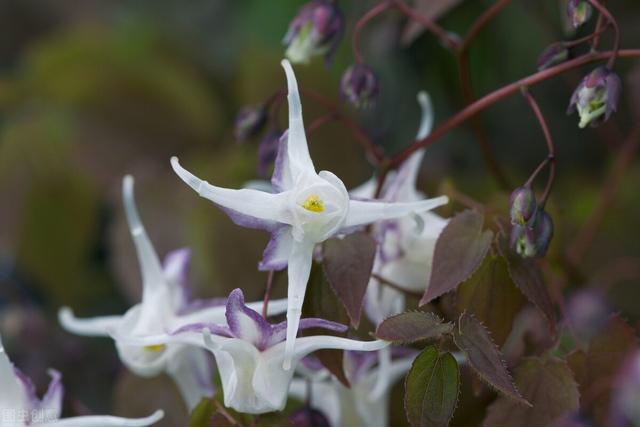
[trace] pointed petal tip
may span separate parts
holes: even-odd
[[[174,171],[184,182],[197,192],[200,193],[201,185],[203,181],[181,166],[179,161],[177,157],[173,156],[171,159],[171,164]]]

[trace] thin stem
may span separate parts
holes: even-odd
[[[273,285],[274,274],[275,274],[274,270],[270,270],[268,273],[266,288],[264,296],[262,312],[263,319],[267,319],[268,308],[269,302],[271,296]]]
[[[218,413],[219,413],[227,419],[232,425],[237,426],[241,426],[241,425],[226,409],[220,402],[214,399],[212,399]]]
[[[582,44],[591,40],[595,40],[605,31],[606,31],[609,24],[607,22],[607,25],[599,26],[594,33],[588,35],[575,40],[571,40],[563,42],[563,45],[568,48],[574,47],[578,45]],[[596,50],[592,48],[592,50]],[[592,45],[593,47],[593,42]]]
[[[457,50],[460,45],[460,41],[432,20],[410,7],[402,0],[393,0],[395,7],[401,12],[409,18],[419,23],[436,36],[438,37],[443,45],[452,50]]]
[[[600,36],[606,27],[606,21],[604,15],[600,13],[598,17],[594,33],[592,34],[593,40],[591,44],[591,48],[593,51],[597,51],[599,44],[600,40]],[[604,6],[604,1],[602,3]]]
[[[410,290],[405,289],[399,285],[373,272],[372,277],[379,281],[381,283],[392,288],[409,296],[415,298],[422,298],[422,293]]]
[[[311,135],[318,129],[328,123],[337,119],[334,113],[328,113],[319,117],[312,122],[307,128],[306,132],[307,138]]]
[[[461,52],[467,50],[472,41],[476,38],[483,28],[505,7],[509,4],[511,0],[498,0],[481,15],[477,18],[463,40],[459,48]]]
[[[588,53],[580,57],[557,65],[538,72],[502,87],[481,98],[457,113],[435,129],[426,137],[413,143],[398,153],[390,160],[389,167],[393,168],[397,167],[416,151],[431,144],[467,120],[486,108],[516,93],[524,86],[532,86],[575,68],[594,62],[610,58],[615,54],[619,57],[634,58],[640,57],[640,49],[624,49],[617,52],[612,51]]]
[[[359,44],[360,38],[360,34],[365,25],[374,18],[381,14],[391,7],[392,3],[390,0],[387,0],[380,3],[375,6],[361,17],[357,22],[354,28],[352,39],[352,44],[353,52],[355,59],[357,63],[362,63],[362,56],[360,50]]]
[[[600,14],[606,18],[612,26],[614,31],[614,38],[613,55],[609,59],[607,65],[609,69],[613,69],[617,56],[620,46],[620,31],[617,22],[613,16],[604,5],[597,0],[588,0],[591,5],[598,10]]]

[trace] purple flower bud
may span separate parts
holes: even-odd
[[[349,67],[343,75],[341,82],[341,95],[349,100],[356,108],[367,108],[375,104],[378,93],[378,85],[376,76],[372,69],[364,64],[358,63]]]
[[[308,63],[311,57],[324,55],[328,64],[341,39],[344,31],[344,19],[342,13],[334,3],[328,0],[312,0],[301,8],[297,16],[293,19],[285,36],[283,42],[287,46],[286,57],[293,63]]]
[[[515,189],[511,194],[510,199],[510,207],[511,223],[515,225],[525,225],[535,215],[537,208],[537,204],[534,192],[533,191],[530,186],[526,185]]]
[[[566,12],[569,19],[574,28],[576,28],[580,26],[589,20],[593,12],[593,8],[589,2],[584,0],[568,0]]]
[[[267,175],[267,171],[271,164],[275,161],[283,132],[277,129],[273,128],[266,132],[260,142],[258,149],[257,173],[259,177],[264,177]]]
[[[557,42],[550,45],[542,52],[538,58],[537,63],[538,70],[543,70],[552,66],[563,62],[567,60],[569,56],[569,50],[563,42]]]
[[[553,236],[553,221],[551,217],[542,207],[538,207],[534,215],[526,225],[513,225],[510,238],[510,245],[521,256],[525,258],[536,257],[543,257],[546,253],[551,240]]]
[[[258,105],[256,106],[247,106],[241,109],[241,110],[236,117],[234,127],[234,136],[237,142],[243,142],[259,133],[266,122],[266,110],[264,105]]]
[[[619,76],[604,65],[593,70],[592,72],[585,76],[574,92],[571,98],[568,110],[569,114],[577,110],[580,117],[579,127],[584,129],[588,124],[595,126],[609,119],[612,114],[617,111],[617,107],[621,88],[621,82]]]
[[[304,407],[299,409],[290,415],[289,420],[289,425],[293,427],[330,427],[329,422],[326,417],[323,413],[313,408],[309,407]]]

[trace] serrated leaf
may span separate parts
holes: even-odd
[[[429,346],[420,353],[414,361],[405,381],[405,391],[404,404],[407,417],[412,427],[436,427],[447,426],[452,417],[457,403],[460,386],[459,366],[452,354],[447,352],[441,352],[434,346]]]
[[[526,399],[531,402],[533,406],[524,406],[506,397],[501,396],[489,406],[487,416],[483,424],[484,427],[502,427],[507,426],[530,427],[547,427],[564,414],[577,410],[579,406],[579,394],[577,385],[568,366],[563,360],[551,357],[543,358],[524,358],[524,363],[516,369],[516,384]]]
[[[507,270],[507,263],[502,257],[486,256],[482,264],[471,277],[458,287],[456,300],[458,311],[472,313],[479,320],[483,322],[491,332],[496,343],[501,346],[510,334],[515,317],[524,304],[525,300],[514,284]]]
[[[454,342],[467,356],[470,365],[478,374],[481,378],[496,389],[522,404],[530,405],[521,395],[513,383],[511,377],[503,360],[502,354],[492,340],[484,325],[472,315],[464,313],[460,317],[457,327],[454,333]]]
[[[328,280],[332,288],[344,306],[352,324],[356,329],[359,324],[363,301],[370,278],[376,251],[376,243],[371,236],[363,232],[356,232],[341,238],[328,239],[323,246],[323,267]]]
[[[348,320],[347,315],[337,302],[335,294],[330,289],[324,275],[323,270],[319,264],[314,263],[311,270],[310,277],[307,287],[305,299],[302,310],[302,317],[312,317],[321,318],[345,324]],[[343,362],[343,350],[331,350],[325,349],[314,352],[314,356],[316,356],[327,370],[333,374],[345,387],[351,387],[345,373]],[[323,329],[320,333],[324,335],[332,335],[343,336],[344,334],[335,333]],[[311,329],[303,331],[302,335],[312,335],[315,331]]]
[[[484,219],[481,213],[471,210],[467,210],[458,214],[451,219],[438,238],[435,248],[429,285],[419,304],[423,305],[445,293],[453,290],[462,282],[468,278],[480,265],[490,246],[493,234],[491,230],[482,230]]]
[[[516,285],[527,299],[537,307],[544,315],[547,319],[550,327],[555,334],[556,322],[552,303],[547,289],[545,285],[543,275],[534,259],[521,257],[508,247],[508,242],[504,239],[500,239],[498,246],[500,254],[504,257],[507,262],[508,270],[511,277]]]
[[[379,324],[374,335],[378,338],[398,343],[410,343],[421,340],[430,339],[437,339],[443,335],[452,331],[453,327],[451,323],[445,322],[433,313],[418,311],[409,311],[389,317]]]

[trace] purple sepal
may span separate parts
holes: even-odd
[[[226,309],[226,318],[229,329],[234,337],[250,342],[261,351],[267,348],[272,336],[272,327],[260,314],[245,305],[243,292],[238,288],[232,291],[228,297]]]
[[[258,266],[259,271],[278,271],[284,269],[288,264],[288,258],[290,250],[292,235],[291,237],[290,226],[286,225],[279,225],[272,233],[272,235],[263,253],[263,257]]]
[[[13,368],[16,376],[19,379],[23,386],[26,396],[31,408],[36,408],[39,402],[36,394],[36,390],[34,385],[31,379],[18,368],[14,366]]]
[[[339,323],[319,318],[305,318],[300,320],[298,331],[313,328],[319,328],[342,333],[348,330],[347,326]],[[284,321],[272,326],[272,334],[268,345],[271,346],[276,344],[285,340],[286,337],[287,321]]]
[[[233,337],[233,335],[227,326],[206,322],[199,322],[201,323],[196,323],[185,325],[170,333],[170,335],[176,335],[189,332],[202,332],[205,330],[209,330],[213,334],[229,338]]]
[[[369,352],[349,351],[345,353],[345,371],[347,372],[349,380],[353,383],[358,383],[379,360],[378,352]]]
[[[209,299],[195,299],[187,301],[177,313],[179,316],[193,313],[194,312],[205,309],[215,307],[226,306],[227,298],[211,298]]]
[[[301,363],[307,368],[313,371],[320,371],[324,369],[325,368],[321,361],[314,355],[313,354],[307,356],[302,359],[301,358]]]
[[[191,292],[188,286],[188,271],[191,255],[191,249],[186,247],[170,251],[165,257],[163,261],[163,270],[169,281],[173,282],[180,286],[182,293],[182,299],[181,306],[185,305],[191,299]]]
[[[278,154],[280,144],[280,140],[283,134],[283,132],[277,129],[269,129],[260,142],[258,149],[257,176],[261,177],[265,177],[269,167],[275,160]]]
[[[261,229],[262,230],[271,231],[278,225],[276,222],[259,219],[248,215],[243,214],[235,210],[216,204],[219,208],[225,212],[235,224],[245,228]]]
[[[282,133],[279,141],[277,153],[274,165],[274,169],[271,180],[272,185],[275,193],[283,192],[288,189],[285,181],[285,177],[289,172],[287,169],[289,168],[288,161],[287,144],[288,146],[288,129]]]
[[[57,370],[49,369],[48,373],[51,378],[48,388],[40,403],[40,407],[53,412],[53,414],[48,414],[57,417],[61,415],[64,390],[62,383],[62,375]]]

